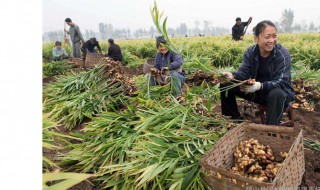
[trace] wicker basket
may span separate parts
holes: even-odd
[[[146,60],[143,66],[143,73],[146,74],[150,72],[150,69],[154,67],[154,63],[155,59],[154,58],[150,58]]]
[[[204,157],[200,159],[200,163],[205,174],[204,180],[209,185],[211,189],[218,190],[233,189],[231,190],[240,189],[276,189],[274,188],[283,189],[297,189],[301,183],[303,174],[305,171],[305,167],[303,141],[302,131],[298,132],[293,128],[282,127],[243,123],[237,127],[231,130],[220,139],[208,153],[204,155]],[[288,155],[278,173],[272,183],[268,183],[256,181],[243,176],[237,175],[230,170],[234,163],[234,159],[233,154],[239,142],[251,139],[251,138],[257,139],[262,144],[270,146],[276,157],[280,157],[280,152],[288,152]]]
[[[92,52],[87,51],[85,63],[85,67],[88,68],[93,68],[95,65],[96,64],[98,63],[100,59],[104,57],[104,55],[95,53],[90,53]]]

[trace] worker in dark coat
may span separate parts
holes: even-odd
[[[116,61],[122,61],[123,58],[120,46],[114,43],[114,40],[112,38],[108,39],[109,46],[108,51],[108,52],[107,56],[111,58]]]
[[[284,111],[294,99],[294,91],[291,82],[291,57],[289,51],[285,47],[278,43],[277,32],[276,26],[270,21],[265,20],[256,25],[254,33],[254,39],[257,43],[247,49],[243,56],[242,64],[236,73],[224,72],[221,74],[230,81],[233,79],[244,81],[250,79],[255,79],[254,85],[244,84],[221,92],[221,103],[222,115],[231,116],[232,119],[242,119],[238,110],[236,100],[236,96],[246,99],[267,107],[266,116],[266,124],[271,125],[279,125],[282,115]],[[221,89],[230,85],[231,83],[220,84]]]
[[[248,26],[250,23],[252,19],[252,17],[250,17],[248,22],[241,22],[241,18],[239,17],[236,18],[236,23],[232,28],[232,39],[236,41],[243,40],[244,32],[244,27]]]
[[[97,41],[95,37],[94,37],[92,38],[91,38],[83,44],[82,49],[81,49],[83,53],[84,60],[86,59],[86,55],[88,51],[92,53],[96,53],[96,49],[95,48],[96,46],[99,51],[99,53],[102,53],[102,51],[98,41]]]

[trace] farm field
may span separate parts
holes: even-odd
[[[80,183],[69,189],[209,189],[202,179],[203,175],[198,160],[229,130],[238,124],[220,114],[219,74],[223,71],[234,71],[240,66],[243,53],[249,46],[254,44],[253,37],[249,35],[241,42],[231,41],[230,36],[182,37],[176,37],[171,39],[176,48],[181,48],[184,61],[183,67],[186,72],[186,82],[183,87],[183,97],[175,100],[170,94],[170,85],[150,87],[142,71],[143,63],[149,58],[154,58],[156,51],[154,39],[134,40],[120,40],[116,42],[122,49],[124,57],[122,64],[104,58],[92,69],[82,69],[71,59],[59,62],[51,62],[51,53],[54,43],[43,44],[43,173],[50,173],[57,169],[66,172],[93,174],[79,179]],[[290,50],[292,61],[292,81],[296,93],[294,116],[295,128],[302,129],[305,140],[305,156],[306,168],[301,187],[320,187],[320,34],[312,34],[279,34],[279,42]],[[259,114],[254,117],[244,114],[244,122],[261,123]],[[104,54],[108,47],[107,42],[99,42]],[[62,45],[70,55],[71,46]],[[241,111],[245,102],[239,99]]]

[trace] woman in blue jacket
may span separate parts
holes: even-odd
[[[221,92],[221,103],[222,115],[231,116],[232,119],[242,119],[238,110],[235,96],[238,96],[250,101],[267,106],[266,120],[267,118],[266,124],[271,125],[279,125],[283,112],[288,106],[290,102],[294,100],[294,91],[291,82],[291,59],[289,51],[283,46],[278,43],[277,32],[276,26],[270,21],[264,20],[256,25],[254,33],[254,39],[257,43],[247,49],[243,57],[242,64],[236,73],[225,72],[221,73],[227,78],[240,80],[255,79],[256,82],[252,85],[243,85],[231,89],[226,92]],[[230,84],[221,84],[220,87],[224,87],[230,85]]]
[[[181,66],[183,65],[183,60],[181,55],[173,53],[160,44],[167,44],[167,43],[163,36],[160,36],[156,38],[156,46],[158,50],[158,51],[155,57],[154,67],[156,71],[161,71],[161,73],[166,73],[164,72],[168,71],[170,72],[171,80],[171,84],[174,86],[172,94],[173,93],[174,97],[178,97],[178,96],[182,95],[182,86],[185,80],[185,73]],[[150,85],[153,86],[157,84],[157,80],[152,77],[150,79]]]

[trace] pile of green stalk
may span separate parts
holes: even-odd
[[[108,110],[115,110],[123,105],[123,101],[128,98],[124,95],[124,87],[120,80],[114,80],[111,78],[105,78],[104,76],[107,71],[105,64],[99,64],[94,68],[86,72],[83,72],[79,74],[73,74],[60,77],[57,82],[48,85],[44,90],[44,100],[46,103],[45,112],[50,112],[50,118],[66,126],[66,128],[71,129],[76,125],[82,122],[86,118],[91,118],[96,114]]]
[[[49,62],[43,62],[42,71],[43,69],[43,77],[50,77],[58,75],[62,75],[65,74],[71,70],[73,66],[65,61],[53,61]]]
[[[62,134],[59,130],[58,128],[58,124],[54,122],[48,118],[48,114],[43,115],[42,134],[42,147],[44,151],[56,150],[60,150],[64,148],[61,148],[69,144],[70,144],[70,139],[77,140],[81,140],[81,139],[67,135]],[[54,161],[54,159],[46,157],[48,156],[43,155],[43,171],[47,172],[53,169],[54,168],[60,168]]]
[[[171,102],[171,106],[163,107],[160,105],[166,105],[163,101],[154,106],[148,108],[141,106],[137,108],[132,107],[122,112],[103,112],[93,119],[83,130],[84,134],[73,134],[75,137],[83,139],[81,143],[68,146],[70,151],[64,155],[61,155],[61,165],[70,165],[70,169],[88,173],[94,173],[100,176],[96,179],[101,189],[106,189],[110,187],[114,189],[209,189],[203,181],[200,166],[198,161],[226,131],[227,121],[195,113],[191,102],[187,102],[185,106],[175,102]]]

